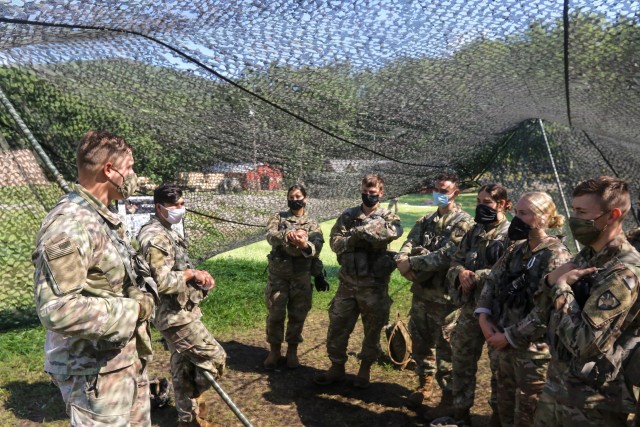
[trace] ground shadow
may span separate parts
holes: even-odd
[[[4,405],[4,409],[12,412],[18,418],[35,422],[40,423],[47,421],[63,420],[68,418],[65,409],[64,402],[58,388],[54,384],[49,381],[42,381],[31,383],[24,381],[14,381],[4,385],[3,389],[7,390],[8,396]]]
[[[419,426],[425,425],[417,414],[403,407],[406,396],[412,391],[401,385],[387,380],[385,371],[382,381],[375,378],[370,387],[364,390],[353,387],[354,374],[349,374],[342,382],[322,387],[315,384],[312,379],[320,370],[313,367],[304,365],[294,370],[286,368],[283,358],[275,371],[265,371],[262,364],[267,355],[267,348],[235,341],[221,342],[228,354],[232,355],[228,361],[228,366],[235,376],[244,373],[254,376],[253,385],[247,385],[245,390],[253,393],[253,399],[261,397],[273,409],[269,415],[273,418],[273,412],[278,411],[279,421],[283,424],[313,426],[341,426],[392,425],[396,426],[411,425]],[[238,399],[246,399],[250,397],[243,392],[235,394]],[[318,353],[319,360],[325,358],[321,349]],[[358,364],[350,363],[350,370]],[[316,352],[316,347],[307,350]],[[259,417],[255,422],[259,424]]]

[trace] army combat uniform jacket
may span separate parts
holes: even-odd
[[[131,246],[121,219],[81,186],[76,184],[75,192],[63,197],[45,218],[37,237],[33,260],[35,266],[34,293],[37,313],[47,332],[45,346],[45,372],[62,375],[91,375],[119,370],[135,363],[139,357],[136,347],[136,332],[139,306],[136,301],[125,296],[127,286],[131,286],[120,253],[103,227],[107,226],[116,233],[122,251],[129,252]],[[88,207],[72,201],[69,197],[80,197]]]
[[[154,325],[160,332],[170,327],[185,325],[202,316],[201,311],[198,305],[206,295],[204,290],[187,284],[184,278],[183,271],[194,268],[188,256],[186,243],[180,234],[173,230],[164,226],[153,214],[151,220],[141,228],[138,234],[138,239],[144,257],[147,261],[151,270],[151,274],[156,280],[160,297],[154,321]]]
[[[468,230],[473,226],[473,218],[456,205],[451,211],[441,217],[437,211],[418,220],[409,233],[399,252],[398,257],[408,257],[412,269],[418,277],[411,287],[411,292],[425,300],[441,303],[449,303],[451,299],[448,293],[446,280],[447,272],[450,266],[451,259]]]
[[[548,348],[546,344],[546,331],[552,302],[550,293],[540,283],[546,275],[571,259],[571,253],[557,237],[549,236],[531,251],[527,239],[514,243],[503,257],[496,263],[487,277],[475,313],[487,313],[492,317],[498,327],[504,331],[506,337],[513,348],[528,352],[533,357],[549,357]]]
[[[640,334],[640,304],[638,297],[640,270],[640,256],[621,232],[599,252],[595,253],[590,247],[583,248],[574,260],[578,268],[597,267],[601,270],[573,286],[555,285],[551,290],[553,296],[567,295],[569,303],[568,311],[554,311],[550,328],[553,372],[562,374],[560,378],[554,378],[554,384],[546,384],[545,393],[551,394],[559,403],[570,406],[628,413],[636,412],[636,402],[632,390],[632,384],[637,386],[639,354],[631,355],[629,351],[638,345]]]
[[[629,243],[638,251],[640,251],[640,227],[634,227],[627,232],[626,236]]]
[[[449,294],[456,305],[474,303],[480,297],[485,278],[490,273],[491,268],[504,253],[509,245],[507,234],[510,223],[505,217],[502,221],[491,224],[476,224],[466,233],[451,260],[451,266],[447,273],[447,278],[449,289]],[[464,295],[460,287],[458,276],[462,270],[469,270],[475,272],[477,281],[473,294]]]
[[[388,244],[402,235],[403,231],[399,217],[387,209],[379,207],[367,215],[363,211],[360,205],[344,211],[333,226],[330,235],[330,247],[336,253],[340,267],[340,276],[349,276],[358,279],[358,286],[376,286],[380,278],[387,281],[395,267],[395,263],[387,252]]]
[[[271,217],[267,225],[266,238],[272,249],[268,257],[270,274],[289,276],[293,274],[310,274],[314,276],[319,274],[323,271],[311,272],[314,259],[318,257],[324,243],[322,232],[318,223],[307,216],[305,211],[304,215],[297,216],[290,210],[281,212]],[[308,250],[304,251],[290,243],[286,238],[287,234],[298,229],[306,230],[308,237]]]

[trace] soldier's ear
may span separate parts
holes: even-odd
[[[615,208],[613,209],[612,209],[609,215],[609,218],[613,219],[614,221],[619,219],[622,215],[622,213],[620,209],[619,208]]]

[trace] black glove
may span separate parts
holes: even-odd
[[[322,292],[327,291],[330,289],[330,284],[326,280],[324,274],[320,274],[320,275],[314,277],[314,279],[315,287],[318,292]]]

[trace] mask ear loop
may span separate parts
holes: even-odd
[[[158,203],[159,206],[164,209],[166,213],[162,217],[163,220],[168,221],[168,210],[165,206],[160,203]]]

